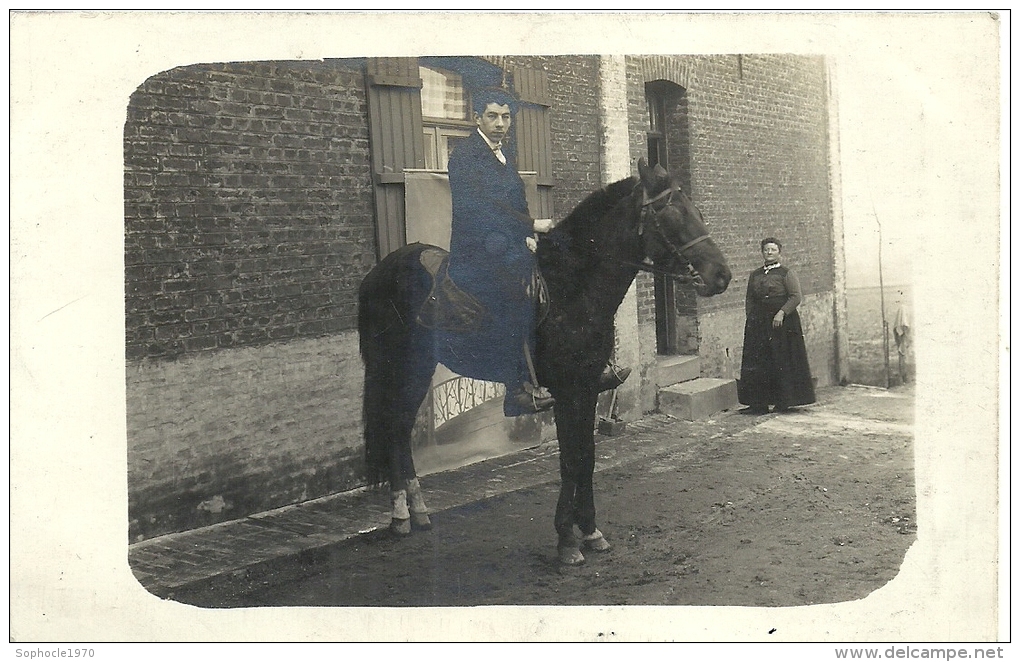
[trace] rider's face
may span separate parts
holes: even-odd
[[[510,128],[512,121],[511,113],[508,105],[498,105],[494,103],[489,103],[482,114],[475,113],[475,118],[476,124],[485,136],[491,141],[498,144],[506,135]]]

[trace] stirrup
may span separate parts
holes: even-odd
[[[599,378],[598,388],[600,392],[614,389],[623,384],[632,372],[632,368],[628,367],[621,367],[613,363],[609,363],[601,374]]]
[[[510,405],[504,407],[505,411],[508,415],[535,414],[551,409],[555,403],[554,398],[550,395],[540,395],[533,387],[530,391],[525,387],[515,393],[507,393],[504,400]]]

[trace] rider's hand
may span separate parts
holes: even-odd
[[[553,227],[553,223],[552,219],[545,218],[547,219],[535,219],[533,223],[533,228],[535,232],[546,233],[550,231]]]
[[[526,237],[526,243],[530,251],[534,253],[537,249],[537,241],[534,237],[528,236],[530,237]]]

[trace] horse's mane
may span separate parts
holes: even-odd
[[[575,232],[591,225],[616,206],[619,202],[633,191],[637,181],[637,177],[630,177],[611,184],[604,188],[590,194],[576,206],[566,218],[558,224],[557,228],[562,228],[567,232]]]
[[[590,194],[572,210],[570,214],[549,233],[540,238],[538,252],[538,258],[542,273],[549,282],[556,281],[568,296],[583,285],[585,272],[598,261],[594,250],[598,243],[591,241],[599,230],[599,220],[615,208],[621,201],[632,193],[637,183],[637,177],[630,177],[616,182]]]

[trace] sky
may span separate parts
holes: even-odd
[[[880,267],[884,285],[903,285],[912,283],[912,259],[915,247],[914,234],[922,218],[921,183],[918,176],[923,162],[923,109],[920,101],[903,88],[893,76],[870,76],[874,69],[841,57],[836,63],[840,136],[841,178],[844,192],[843,213],[847,284],[849,288],[879,285]]]
[[[885,286],[914,283],[918,259],[941,259],[938,241],[964,241],[975,220],[989,226],[986,235],[999,225],[994,215],[966,220],[967,213],[954,217],[938,202],[941,196],[954,193],[998,200],[998,182],[994,166],[985,157],[996,157],[997,125],[1001,102],[996,93],[998,53],[973,48],[975,34],[995,34],[990,21],[976,21],[959,32],[960,42],[939,41],[953,32],[936,25],[927,40],[923,24],[915,25],[916,41],[874,40],[852,43],[830,58],[837,99],[847,283],[848,288],[879,285],[879,261]]]

